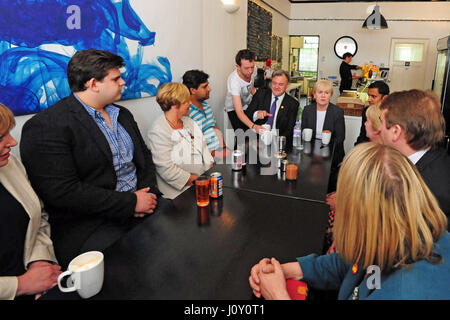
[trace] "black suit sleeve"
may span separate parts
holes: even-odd
[[[23,126],[20,148],[22,161],[27,170],[32,185],[45,204],[50,207],[52,212],[76,216],[80,215],[101,217],[122,221],[134,214],[137,199],[135,193],[115,191],[113,187],[100,186],[94,181],[100,181],[110,165],[98,165],[98,171],[92,173],[89,181],[80,181],[80,171],[83,165],[74,153],[75,148],[81,148],[89,152],[89,148],[98,148],[90,145],[93,141],[81,141],[75,138],[76,133],[66,127],[55,122],[61,120],[43,116],[39,117],[35,116]],[[97,164],[102,160],[92,159],[93,163]],[[84,162],[90,161],[83,157]]]
[[[263,103],[266,90],[265,88],[261,88],[256,91],[256,92],[251,101],[248,107],[245,111],[245,113],[249,119],[253,122],[253,115],[255,112],[259,110],[263,110]],[[254,121],[258,124],[265,123],[265,121],[259,120]]]
[[[283,128],[279,128],[280,132],[282,130],[284,135],[286,136],[286,141],[288,149],[290,151],[293,145],[293,132],[295,124],[297,120],[298,111],[299,103],[296,99],[290,97],[290,96],[285,98],[287,101],[289,111],[288,112],[288,117],[286,127]]]
[[[366,136],[366,132],[365,123],[367,119],[366,112],[368,107],[364,107],[363,111],[362,112],[362,122],[360,130],[360,133],[354,145],[356,145],[363,142],[367,142],[371,140]]]
[[[336,136],[335,136],[337,144],[338,143],[342,143],[345,139],[345,125],[344,110],[339,107],[335,106],[336,114],[335,113],[334,125]]]

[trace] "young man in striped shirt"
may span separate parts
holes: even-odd
[[[221,132],[217,125],[214,117],[212,108],[206,100],[209,99],[209,94],[211,90],[208,79],[209,75],[199,70],[188,70],[183,76],[183,84],[187,86],[191,94],[191,102],[189,116],[191,118],[195,121],[202,130],[204,136],[208,147],[213,157],[225,158],[228,152]]]

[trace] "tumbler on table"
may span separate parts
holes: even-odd
[[[197,205],[201,207],[204,207],[209,205],[209,200],[210,196],[209,191],[210,178],[208,176],[202,175],[195,180],[196,196],[197,201]]]

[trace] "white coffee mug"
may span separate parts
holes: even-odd
[[[99,293],[103,285],[104,273],[104,257],[102,253],[98,251],[91,251],[82,254],[73,259],[68,266],[68,270],[62,273],[58,277],[58,287],[63,292],[70,292],[77,291],[82,298],[89,298]],[[65,276],[70,276],[66,284],[72,283],[72,286],[66,287],[62,286],[61,282]]]
[[[328,145],[330,143],[331,137],[331,131],[322,131],[322,142],[324,145]]]
[[[304,128],[302,132],[303,136],[303,140],[308,142],[311,141],[312,137],[313,130],[310,128]]]
[[[269,130],[265,130],[261,133],[260,137],[264,144],[266,145],[270,145],[272,141],[272,133],[269,128]]]

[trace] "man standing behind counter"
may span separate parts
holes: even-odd
[[[49,215],[56,255],[62,266],[67,265],[70,260],[80,253],[91,250],[102,250],[118,239],[132,221],[131,217],[141,217],[153,213],[157,204],[157,193],[155,170],[151,154],[146,146],[132,114],[125,108],[112,103],[120,98],[122,88],[125,83],[118,68],[125,66],[121,57],[106,51],[90,49],[77,52],[69,62],[67,69],[69,85],[73,93],[46,110],[42,111],[26,122],[23,128],[21,143],[21,155],[32,185],[43,201]]]
[[[353,55],[348,52],[343,54],[343,60],[340,66],[339,71],[341,79],[339,90],[341,94],[345,90],[351,90],[351,89],[353,78],[351,71],[352,70],[358,69],[362,69],[361,66],[355,65],[350,65],[351,60],[352,62]]]

